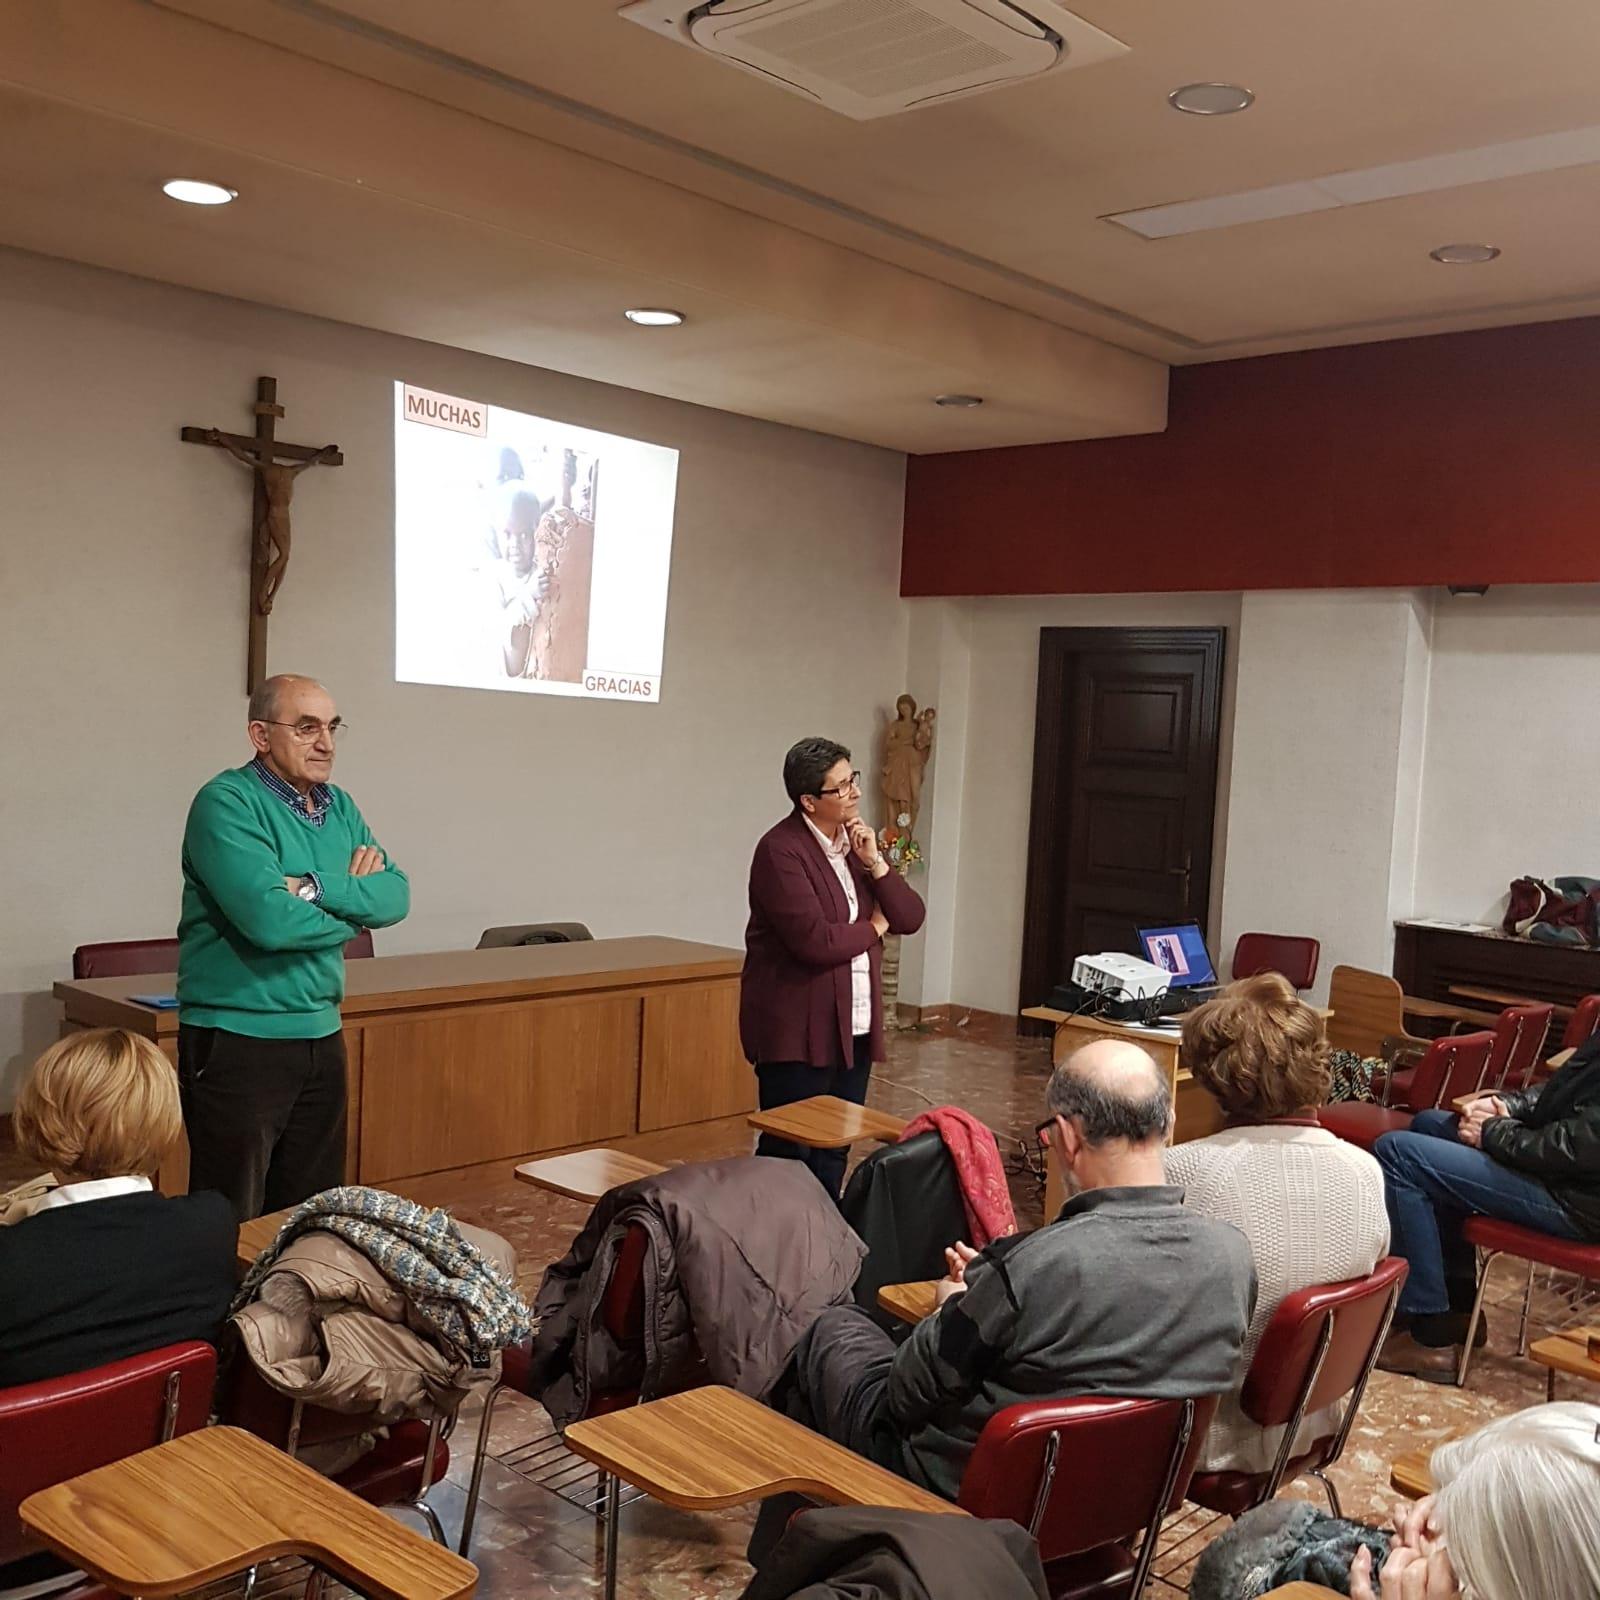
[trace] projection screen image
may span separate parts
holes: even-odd
[[[677,451],[398,382],[395,386],[396,539],[396,678],[404,682],[655,702],[660,696],[677,467]]]

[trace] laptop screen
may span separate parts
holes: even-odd
[[[1170,987],[1183,988],[1215,984],[1215,971],[1198,924],[1191,922],[1167,927],[1138,929],[1138,935],[1145,959],[1171,973]]]

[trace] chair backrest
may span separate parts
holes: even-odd
[[[1580,999],[1567,1022],[1561,1042],[1561,1049],[1574,1048],[1584,1043],[1600,1029],[1600,994],[1589,994]]]
[[[78,980],[175,972],[178,965],[179,941],[175,938],[103,942],[78,946],[73,955],[73,977]],[[363,929],[343,947],[345,959],[372,958],[375,952],[371,930]]]
[[[1245,1377],[1239,1402],[1244,1413],[1263,1428],[1285,1426],[1284,1444],[1267,1497],[1275,1492],[1301,1418],[1329,1406],[1346,1395],[1352,1396],[1341,1427],[1321,1461],[1337,1459],[1388,1326],[1408,1269],[1404,1259],[1391,1256],[1380,1261],[1370,1275],[1337,1283],[1309,1287],[1284,1297],[1269,1320]]]
[[[1333,1014],[1327,1022],[1327,1037],[1334,1048],[1348,1050],[1364,1057],[1381,1057],[1385,1039],[1405,1033],[1401,986],[1391,976],[1339,964],[1331,975],[1328,1002]]]
[[[1547,1003],[1531,1002],[1503,1008],[1493,1031],[1493,1044],[1480,1087],[1499,1089],[1527,1087],[1544,1053],[1544,1047],[1553,1014],[1553,1007]]]
[[[945,1276],[945,1248],[967,1235],[968,1229],[959,1177],[939,1132],[930,1129],[898,1143],[878,1147],[856,1167],[840,1200],[840,1214],[869,1248],[855,1287],[856,1302],[888,1327],[893,1325],[889,1314],[877,1310],[877,1289],[887,1284],[912,1282]]]
[[[644,1267],[649,1245],[649,1237],[643,1227],[629,1224],[618,1248],[601,1302],[601,1321],[606,1330],[618,1343],[637,1344],[642,1341],[644,1329]]]
[[[1487,1031],[1442,1037],[1431,1041],[1416,1068],[1406,1095],[1407,1108],[1413,1111],[1446,1107],[1456,1098],[1482,1087],[1486,1079],[1497,1034]]]
[[[73,978],[81,980],[175,972],[178,964],[178,941],[175,937],[154,939],[103,942],[81,945],[73,952]]]
[[[1049,1563],[1148,1533],[1139,1557],[1142,1570],[1130,1593],[1136,1595],[1154,1549],[1161,1519],[1182,1503],[1217,1405],[1216,1395],[1199,1400],[1138,1400],[1095,1397],[1026,1402],[1002,1409],[988,1420],[965,1467],[958,1504],[976,1517],[1013,1519],[1036,1536],[1042,1561]]]
[[[1314,984],[1320,956],[1320,942],[1312,937],[1245,932],[1236,942],[1231,965],[1231,975],[1235,980],[1255,976],[1264,972],[1278,972],[1297,990],[1307,990]]]
[[[184,1342],[78,1373],[0,1390],[0,1563],[39,1547],[21,1527],[17,1507],[31,1494],[204,1426],[211,1408],[217,1365],[216,1352],[208,1343]]]
[[[594,935],[585,924],[574,922],[551,922],[492,927],[483,932],[476,948],[483,949],[592,940]]]

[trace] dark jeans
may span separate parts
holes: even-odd
[[[825,1309],[802,1337],[793,1355],[786,1383],[770,1399],[790,1417],[896,1474],[907,1476],[899,1436],[888,1411],[888,1380],[896,1349],[891,1337],[857,1305],[841,1305]],[[762,1501],[746,1556],[758,1566],[781,1537],[791,1516],[810,1502],[797,1495],[783,1494]]]
[[[1398,1304],[1401,1314],[1419,1316],[1471,1309],[1459,1303],[1476,1276],[1472,1248],[1461,1236],[1461,1226],[1470,1215],[1484,1215],[1568,1240],[1582,1236],[1544,1184],[1458,1141],[1458,1118],[1448,1111],[1419,1111],[1408,1131],[1384,1134],[1374,1149],[1383,1172],[1391,1230],[1391,1252],[1408,1260],[1410,1270]]]
[[[819,1095],[832,1095],[861,1105],[865,1102],[871,1067],[871,1035],[859,1035],[854,1038],[854,1061],[850,1067],[819,1068],[806,1063],[764,1063],[756,1065],[760,1109],[769,1110]],[[832,1198],[839,1199],[848,1158],[848,1147],[815,1149],[763,1133],[757,1142],[756,1155],[800,1160],[809,1167]]]
[[[190,1191],[215,1190],[227,1196],[241,1221],[298,1204],[309,1196],[344,1183],[346,1124],[346,1052],[340,1032],[318,1039],[285,1040],[254,1038],[219,1029],[179,1025],[179,1090],[190,1149]]]

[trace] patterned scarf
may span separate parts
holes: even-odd
[[[361,1253],[406,1296],[438,1338],[482,1366],[492,1353],[529,1337],[531,1315],[512,1282],[460,1234],[453,1219],[443,1209],[430,1209],[396,1195],[362,1186],[331,1188],[307,1200],[290,1214],[271,1246],[261,1254],[246,1275],[230,1311],[236,1311],[249,1302],[284,1248],[300,1234],[315,1229],[332,1232]]]

